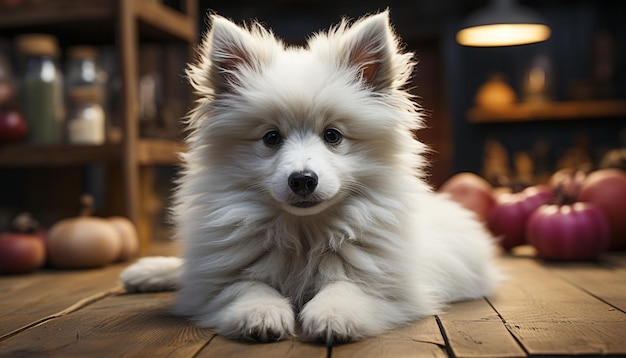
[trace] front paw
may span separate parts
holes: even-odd
[[[149,292],[170,291],[178,289],[180,279],[179,278],[183,262],[181,258],[177,257],[169,257],[155,256],[153,257],[145,257],[140,259],[135,263],[126,268],[120,275],[120,280],[127,292]]]
[[[310,301],[304,306],[300,314],[302,325],[302,340],[325,343],[329,345],[354,341],[380,332],[386,328],[381,325],[379,314],[381,308],[378,299],[368,295],[357,286],[351,283],[343,282],[334,282],[329,284],[324,288]]]
[[[278,341],[295,335],[295,317],[291,303],[270,288],[257,288],[245,296],[240,296],[220,313],[220,319],[216,329],[217,333],[226,337],[248,341],[263,342]]]

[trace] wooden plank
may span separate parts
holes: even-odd
[[[396,358],[407,357],[448,357],[445,348],[445,343],[434,316],[431,316],[410,325],[383,334],[379,336],[369,338],[358,342],[332,347],[331,357],[336,358],[345,358],[392,357]]]
[[[43,320],[60,312],[80,301],[101,293],[106,292],[117,287],[118,277],[125,265],[117,264],[106,268],[90,270],[70,271],[44,270],[32,275],[0,276],[0,322],[0,338],[31,324]]]
[[[509,332],[499,316],[485,300],[476,300],[472,301],[459,302],[450,306],[445,313],[439,316],[439,320],[446,336],[449,347],[455,357],[526,357],[525,353]]]
[[[626,253],[609,253],[603,256],[603,260],[600,264],[588,263],[579,263],[575,264],[567,263],[548,263],[547,267],[564,279],[622,311],[626,312]]]
[[[194,21],[190,21],[186,15],[167,6],[165,6],[153,1],[143,0],[135,0],[135,9],[137,18],[142,22],[163,33],[163,36],[175,36],[184,41],[191,43],[195,42],[197,34]]]
[[[506,323],[507,327],[529,354],[535,355],[626,354],[626,314],[601,301],[559,277],[530,258],[510,258],[502,261],[503,266],[511,272],[511,278],[504,283],[495,296],[489,299],[491,303]]]
[[[358,342],[331,347],[332,357],[401,357],[405,356],[416,357],[426,356],[431,357],[448,357],[444,347],[445,343],[434,317],[428,317],[417,323],[370,338]],[[328,353],[326,346],[304,343],[294,340],[289,340],[281,342],[266,344],[250,344],[233,341],[217,336],[201,351],[198,357],[296,357],[301,358],[316,357],[320,358],[327,357]]]
[[[199,328],[191,322],[183,318],[172,315],[169,311],[173,300],[173,293],[119,295],[106,298],[71,314],[52,320],[0,342],[0,356],[38,356],[83,357],[93,356],[112,357],[126,356],[137,357],[191,357],[205,345],[214,335],[211,330]]]
[[[239,357],[272,358],[276,357],[313,358],[327,358],[327,349],[325,346],[309,344],[301,342],[295,339],[271,343],[261,344],[245,343],[231,340],[217,336],[195,357],[199,358],[210,357]]]

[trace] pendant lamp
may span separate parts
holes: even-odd
[[[486,47],[511,46],[535,43],[547,40],[550,36],[551,32],[544,19],[534,11],[518,4],[516,0],[492,0],[487,6],[472,13],[462,22],[462,28],[456,33],[456,39],[458,43],[465,46]]]

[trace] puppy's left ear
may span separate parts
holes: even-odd
[[[399,42],[389,23],[389,10],[360,19],[346,31],[342,48],[342,57],[348,66],[355,67],[359,70],[362,80],[376,90],[382,90],[403,85],[408,79],[413,68],[412,53],[403,54],[399,53]]]
[[[266,29],[259,22],[254,22],[249,26],[240,26],[227,19],[215,14],[209,16],[211,28],[204,38],[199,48],[199,59],[197,63],[189,66],[187,73],[192,85],[200,95],[206,95],[210,96],[217,93],[232,92],[245,81],[245,75],[261,72],[263,67],[271,60],[274,53],[281,50],[283,45],[275,37],[270,30]]]

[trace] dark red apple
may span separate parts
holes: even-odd
[[[476,213],[479,219],[486,221],[490,214],[495,204],[495,199],[492,192],[492,186],[483,178],[471,172],[463,172],[454,175],[449,179],[439,188],[438,192],[442,193],[446,193],[450,195],[451,199],[459,203],[466,208]]]
[[[46,250],[44,241],[39,234],[17,233],[6,232],[0,234],[0,274],[5,274],[26,273],[31,272],[43,266],[45,262]]]
[[[12,110],[7,111],[0,111],[0,143],[5,143],[16,142],[24,139],[27,133],[27,123],[25,118],[19,112]]]

